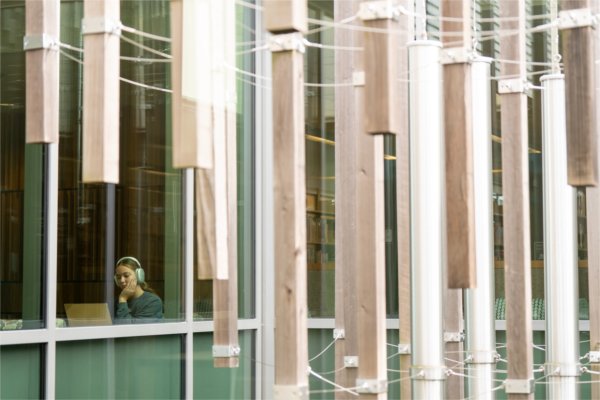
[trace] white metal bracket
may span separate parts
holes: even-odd
[[[588,354],[588,359],[590,363],[600,363],[600,351],[590,351]]]
[[[240,352],[240,348],[239,346],[229,345],[213,345],[212,348],[212,353],[213,357],[219,358],[224,357],[235,357],[239,356]]]
[[[398,354],[403,355],[407,355],[411,354],[411,348],[410,344],[398,344]]]
[[[464,340],[464,332],[444,332],[444,337],[443,335],[444,341],[445,343],[458,342],[463,342]]]
[[[333,331],[333,338],[334,340],[345,339],[345,330],[342,328],[335,328]]]
[[[357,368],[359,365],[359,357],[357,356],[344,356],[344,366],[347,368]]]
[[[529,394],[534,392],[534,379],[507,379],[504,383],[505,393],[510,394]]]
[[[498,359],[498,354],[494,351],[468,351],[466,357],[464,361],[467,364],[495,364]]]
[[[387,380],[367,379],[360,379],[360,378],[356,380],[356,392],[361,393],[373,394],[382,393],[386,393],[387,391],[388,384]]]
[[[108,33],[120,35],[122,25],[120,21],[117,21],[110,18],[100,17],[82,18],[82,25],[81,29],[83,35],[90,34],[99,34]]]
[[[274,385],[273,390],[273,396],[274,400],[308,400],[308,386],[280,385]]]
[[[375,1],[364,1],[360,3],[359,8],[358,17],[363,21],[389,19],[398,19],[400,16],[400,7],[391,0],[377,0]]]
[[[594,26],[596,25],[596,19],[589,8],[583,8],[579,9],[564,10],[559,12],[558,27],[560,30]]]
[[[23,51],[42,49],[51,49],[57,42],[54,37],[44,33],[40,35],[28,35],[23,37]]]
[[[438,381],[445,380],[448,375],[448,369],[444,366],[423,367],[419,366],[414,366],[410,368],[410,375],[416,380],[434,381]]]
[[[443,49],[441,55],[441,61],[442,65],[454,64],[463,63],[470,63],[476,58],[476,54],[474,53],[472,49],[464,47],[452,47]]]
[[[353,74],[353,85],[356,86],[364,86],[365,84],[365,72],[363,71],[354,71]]]
[[[303,53],[305,52],[305,48],[304,39],[301,33],[297,32],[292,33],[272,35],[269,41],[269,48],[271,52],[296,51]]]
[[[520,78],[515,78],[513,79],[504,79],[498,81],[498,93],[502,94],[521,93],[528,94],[530,89],[532,85],[527,81]]]
[[[570,377],[577,377],[581,375],[581,364],[557,364],[547,363],[543,366],[547,376]]]

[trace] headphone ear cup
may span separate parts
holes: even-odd
[[[141,268],[137,268],[135,271],[136,279],[139,285],[140,284],[145,283],[145,273],[143,269]]]

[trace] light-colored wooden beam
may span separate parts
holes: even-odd
[[[26,23],[26,29],[24,41],[26,68],[26,143],[58,143],[59,137],[59,52],[56,46],[59,39],[60,1],[56,0],[25,1]]]
[[[82,26],[84,48],[83,95],[83,151],[82,182],[87,183],[98,182],[119,183],[119,138],[120,84],[119,80],[120,66],[120,36],[118,27],[120,23],[120,0],[84,0],[84,18]]]
[[[509,383],[533,380],[533,360],[531,318],[531,265],[530,246],[528,152],[527,109],[527,95],[522,91],[509,88],[505,93],[500,93],[502,137],[502,147],[504,218],[505,295],[506,299],[508,379]],[[500,76],[517,76],[525,80],[525,5],[523,0],[500,0],[501,31],[519,31],[518,35],[504,36],[500,38],[500,55],[502,59],[514,60],[520,63],[502,63]],[[533,399],[533,390],[528,393],[508,393],[508,399]],[[500,81],[499,87],[510,87]]]
[[[265,29],[272,33],[283,33],[298,32],[305,33],[307,30],[307,0],[264,0],[264,11]]]
[[[364,62],[365,84],[364,88],[365,96],[365,129],[368,134],[381,134],[386,133],[397,134],[400,130],[401,119],[397,109],[400,95],[400,87],[398,83],[398,66],[399,36],[395,34],[383,33],[367,30],[364,34]],[[366,28],[372,28],[390,31],[399,31],[398,21],[387,16],[383,7],[379,16],[377,11],[371,15],[364,11],[370,7],[379,7],[384,2],[363,1],[361,5],[361,17]]]
[[[300,50],[301,34],[288,34],[282,41],[292,45],[286,50],[274,51],[272,55],[273,131],[274,175],[275,267],[275,377],[274,398],[279,399],[308,399],[307,305],[306,224],[305,150],[304,123],[303,54]]]
[[[343,329],[345,338],[336,340],[335,359],[336,383],[344,387],[351,387],[355,386],[358,370],[357,366],[344,368],[344,357],[358,356],[356,286],[356,212],[356,143],[355,136],[363,133],[362,109],[357,108],[355,98],[362,89],[351,86],[337,86],[335,90],[335,164],[336,168],[335,193],[336,228],[335,243],[336,255],[335,278],[335,327],[340,333]],[[351,84],[353,80],[353,73],[360,63],[359,53],[338,49],[335,54],[335,72],[336,82]],[[346,47],[356,46],[361,39],[361,34],[347,29],[335,28],[335,46]],[[334,6],[334,19],[338,21],[356,14],[358,7],[358,1],[335,1]],[[356,397],[347,392],[339,391],[334,395],[337,400],[348,399]]]
[[[598,134],[596,120],[596,92],[594,34],[595,27],[591,23],[586,26],[577,26],[562,30],[562,58],[564,66],[565,78],[567,118],[567,157],[568,183],[573,186],[598,186]],[[591,16],[591,0],[561,0],[562,12],[579,9],[587,9]]]

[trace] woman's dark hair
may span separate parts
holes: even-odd
[[[118,262],[117,267],[122,265],[125,266],[135,272],[136,269],[141,268],[140,265],[130,258],[125,258],[121,260]],[[149,286],[146,282],[141,282],[143,283],[138,282],[138,284],[141,288],[144,291],[151,292],[149,293],[157,294],[155,290]]]

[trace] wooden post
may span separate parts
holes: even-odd
[[[588,0],[562,0],[561,24],[562,32],[562,52],[565,75],[567,118],[567,139],[568,181],[571,186],[598,186],[598,135],[596,121],[596,89],[595,68],[594,27],[591,20],[592,13],[590,7],[592,3]]]
[[[25,1],[26,21],[26,35],[24,39],[24,45],[26,64],[26,143],[58,143],[59,137],[59,54],[57,46],[59,39],[60,1],[56,0]]]
[[[119,110],[120,36],[119,30],[120,18],[120,0],[84,0],[84,18],[82,24],[82,30],[84,37],[84,71],[83,94],[83,151],[82,182],[87,183],[97,182],[114,183],[119,183]]]
[[[531,275],[529,201],[527,109],[527,96],[524,92],[523,83],[525,76],[525,6],[523,0],[500,0],[501,31],[519,31],[518,35],[503,36],[500,40],[500,59],[513,60],[521,63],[502,63],[500,76],[518,76],[519,79],[499,80],[499,91],[501,107],[503,184],[504,214],[504,239],[506,301],[508,378],[504,387],[509,399],[533,399],[533,364],[531,314]]]
[[[307,0],[291,0],[277,1],[272,0],[264,2],[265,28],[274,34],[271,39],[272,64],[274,180],[275,269],[275,376],[274,399],[308,399],[308,377],[306,272],[306,205],[303,56],[304,49],[302,33],[306,28]]]
[[[172,72],[172,125],[173,147],[173,164],[175,168],[213,168],[213,132],[213,106],[212,90],[213,78],[213,54],[212,39],[215,34],[212,30],[210,0],[171,0]]]
[[[398,60],[398,76],[400,88],[399,102],[396,110],[400,120],[400,128],[396,136],[396,201],[398,240],[398,275],[399,327],[399,358],[401,371],[400,378],[405,379],[400,382],[400,399],[411,399],[411,384],[408,372],[411,366],[411,296],[410,251],[410,152],[409,143],[410,131],[409,127],[408,52],[405,45],[414,38],[413,25],[413,18],[409,15],[400,15],[399,25],[402,32],[399,36],[399,42],[400,48]],[[414,8],[414,2],[410,0],[402,0],[399,4],[410,13]]]
[[[345,357],[358,357],[357,327],[356,270],[356,176],[356,135],[363,132],[362,110],[358,109],[355,97],[361,89],[350,86],[337,86],[335,90],[335,153],[336,179],[335,184],[336,224],[335,247],[336,256],[335,279],[335,335],[345,337],[337,339],[335,353],[336,384],[345,387],[355,386],[358,370],[357,366],[346,366]],[[354,65],[362,55],[354,51],[336,50],[335,57],[335,82],[351,85],[353,80]],[[335,28],[335,45],[342,47],[356,47],[361,35],[348,29]],[[340,20],[355,15],[358,8],[358,1],[335,1],[334,6],[334,20]],[[339,400],[355,397],[347,392],[337,391],[334,397]]]
[[[356,131],[356,189],[356,271],[358,350],[359,367],[356,386],[361,399],[387,399],[387,374],[385,284],[385,251],[383,133],[399,133],[400,121],[397,110],[400,86],[398,79],[398,36],[393,34],[364,32],[362,36],[363,58],[355,54],[355,73],[364,70],[364,88],[355,90],[355,99],[358,112],[364,109],[364,132]],[[397,14],[390,2],[380,2],[362,1],[360,5],[359,15],[366,27],[389,29],[398,29]]]

